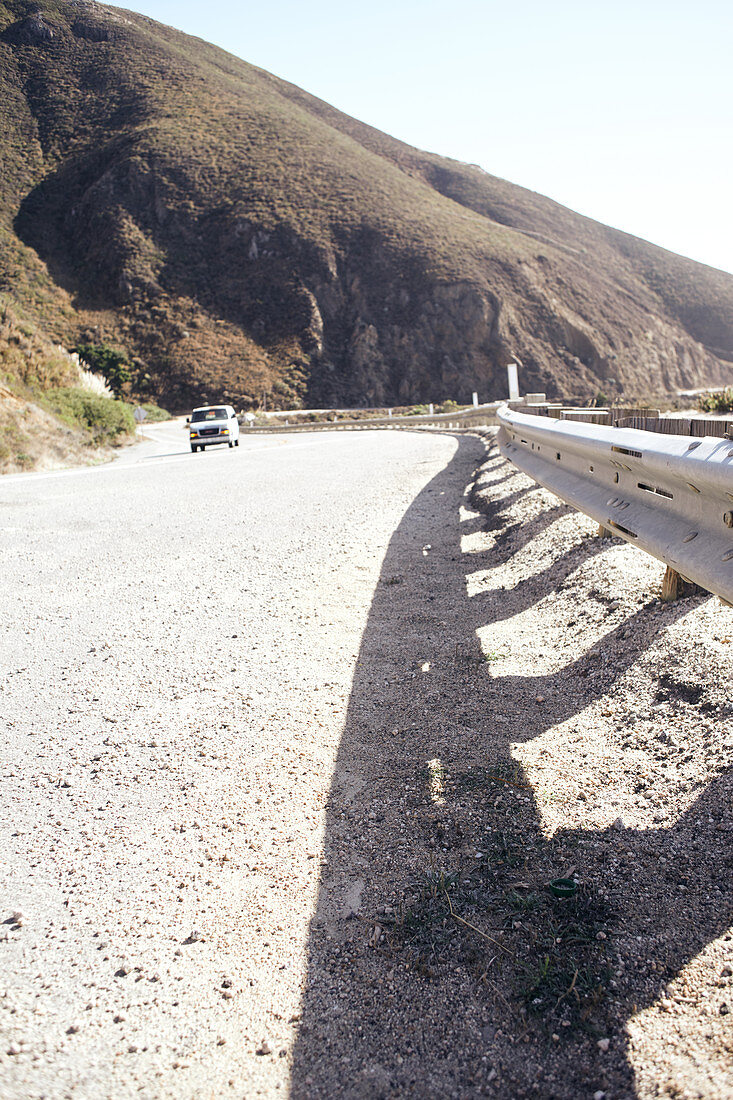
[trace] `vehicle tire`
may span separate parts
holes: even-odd
[[[229,449],[231,449],[234,445],[232,441],[229,441],[228,444]]]
[[[237,447],[239,446],[239,441],[238,439],[234,441],[234,446]]]
[[[198,449],[198,447],[194,445],[191,445],[191,449],[190,447],[192,453],[196,453]]]

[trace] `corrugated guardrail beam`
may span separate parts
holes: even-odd
[[[259,425],[243,429],[249,433],[273,433],[323,431],[344,431],[386,429],[407,429],[433,427],[450,429],[496,424],[496,411],[500,403],[496,402],[491,404],[470,408],[459,412],[419,416],[379,417],[350,420],[346,418],[334,421],[321,421],[306,423],[296,421],[287,425]]]
[[[733,604],[733,442],[722,438],[710,437],[699,439],[552,419],[515,412],[504,405],[497,412],[500,428],[498,440],[502,454],[539,483],[622,538],[660,559],[686,578]]]

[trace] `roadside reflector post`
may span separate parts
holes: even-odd
[[[517,363],[513,362],[507,365],[508,384],[509,392],[509,400],[519,400],[518,369]]]
[[[474,407],[478,407],[478,396],[477,392],[473,392],[472,395],[472,399],[473,405]]]

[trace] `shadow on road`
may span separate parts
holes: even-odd
[[[477,554],[463,555],[457,504],[484,456],[478,440],[461,437],[455,457],[412,504],[390,542],[361,646],[327,814],[324,863],[318,906],[310,931],[307,980],[292,1067],[292,1097],[590,1096],[607,1088],[615,1098],[636,1096],[634,1075],[625,1055],[624,1019],[655,1000],[680,968],[730,924],[733,895],[731,853],[721,828],[731,800],[730,776],[716,778],[669,829],[564,829],[546,839],[533,793],[510,747],[537,737],[605,694],[639,657],[660,626],[649,604],[599,640],[590,639],[582,657],[552,676],[495,676],[487,666],[475,632],[503,614],[502,602],[467,597],[466,573],[477,569]],[[555,932],[569,921],[543,892],[544,883],[576,864],[587,899],[575,912],[580,963],[563,975]],[[575,570],[604,546],[591,538],[573,549],[568,565]],[[529,578],[526,608],[546,594],[548,577]],[[621,889],[604,893],[593,874],[614,867]],[[695,605],[687,601],[664,609],[665,624]],[[609,1051],[599,1052],[597,1039],[612,1030],[616,1037]],[[556,966],[559,994],[549,986],[550,959]],[[569,775],[582,775],[582,763],[569,760]],[[688,851],[707,854],[691,866]],[[535,953],[538,973],[524,965]],[[636,645],[624,639],[630,626]]]

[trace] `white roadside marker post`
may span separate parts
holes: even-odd
[[[509,392],[509,400],[519,400],[518,367],[516,362],[512,362],[507,365],[508,384]]]

